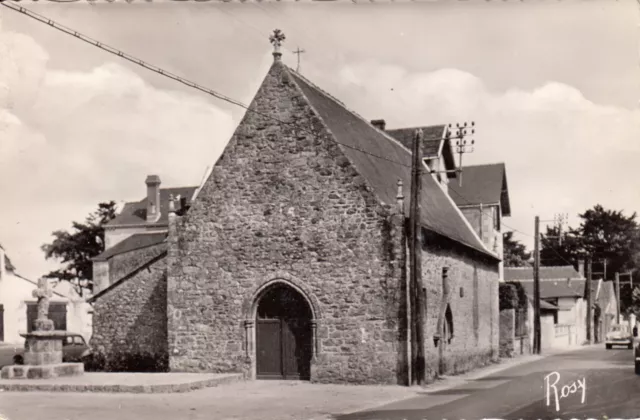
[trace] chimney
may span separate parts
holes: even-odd
[[[371,123],[373,126],[383,131],[384,131],[386,127],[386,123],[384,119],[379,119],[377,120],[372,120]]]
[[[157,222],[160,217],[160,186],[161,182],[158,175],[148,175],[145,182],[147,186],[147,207],[146,222]]]
[[[585,274],[584,261],[580,260],[579,262],[578,260],[578,271],[581,277],[581,278],[585,278]]]
[[[1,245],[0,248],[0,280],[3,280],[5,276],[6,272],[6,266],[5,261],[6,263],[5,256],[5,252]]]

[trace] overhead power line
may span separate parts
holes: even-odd
[[[0,0],[0,5],[4,6],[54,28],[94,46],[142,67],[146,69],[208,94],[216,98],[240,107],[248,111],[272,120],[284,125],[293,125],[299,130],[307,133],[317,138],[316,134],[294,123],[283,121],[271,115],[253,109],[239,101],[196,83],[167,71],[157,66],[148,63],[140,59],[108,45],[93,39],[79,32],[69,28],[41,15],[19,6],[14,5],[5,0]],[[341,143],[336,140],[336,143],[348,148],[388,162],[406,167],[411,166],[364,150],[357,147]]]
[[[295,125],[300,131],[305,132],[317,138],[316,134],[293,123],[283,121],[275,117],[256,110],[237,100],[204,86],[180,76],[174,74],[158,66],[154,65],[102,42],[98,41],[94,39],[44,16],[29,10],[21,6],[15,5],[5,0],[0,0],[0,5],[29,17],[66,34],[74,37],[82,41],[162,76],[169,78],[182,84],[212,96],[218,99],[242,108],[248,111],[267,118],[284,125]],[[348,148],[394,164],[410,168],[411,166],[388,158],[371,153],[354,146],[349,145],[336,141],[336,143]],[[534,236],[512,227],[502,222],[502,225],[514,231],[530,237]],[[225,11],[223,11],[240,23],[250,26],[229,13]],[[258,33],[261,32],[255,27],[250,27]],[[450,189],[464,200],[467,200],[456,192]],[[425,174],[431,175],[427,171]]]

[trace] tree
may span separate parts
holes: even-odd
[[[548,228],[541,241],[541,265],[557,265],[574,264],[587,256],[591,257],[593,265],[592,271],[600,276],[604,276],[604,265],[602,261],[606,260],[606,280],[612,280],[616,272],[622,273],[640,267],[640,228],[636,220],[636,212],[627,217],[622,211],[608,210],[599,204],[579,215],[582,224],[576,229],[570,228],[562,234],[562,241],[559,240],[558,227]],[[631,289],[621,285],[621,311],[631,306]],[[639,280],[634,277],[634,284]]]
[[[629,312],[635,314],[637,318],[639,315],[640,317],[640,288],[636,287],[635,287],[632,293],[631,304],[629,307]]]
[[[100,203],[97,210],[89,215],[84,223],[72,222],[73,232],[68,232],[59,230],[52,233],[55,238],[52,243],[42,245],[41,249],[45,254],[46,259],[55,258],[61,260],[63,267],[57,270],[49,272],[45,277],[70,282],[78,293],[82,296],[85,290],[93,291],[92,263],[91,259],[104,251],[104,225],[114,218],[116,214],[116,204],[113,200],[107,203]]]
[[[531,253],[526,252],[526,247],[514,238],[513,237],[513,231],[503,233],[503,248],[504,254],[503,259],[505,267],[525,267],[530,265],[528,262],[531,257]]]
[[[581,239],[581,231],[570,228],[560,234],[560,229],[555,226],[546,228],[546,233],[542,235],[540,243],[540,262],[541,266],[553,266],[570,265],[577,266],[578,261],[584,259],[584,254]]]

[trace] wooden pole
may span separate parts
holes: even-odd
[[[615,274],[615,286],[616,290],[617,306],[617,310],[616,314],[617,324],[620,324],[620,303],[621,299],[620,294],[620,283],[619,274],[617,271]]]
[[[592,272],[592,264],[591,257],[587,257],[585,266],[587,274],[586,277],[585,292],[587,303],[587,321],[586,319],[587,327],[587,340],[589,344],[593,344],[592,329],[592,298],[591,294]]]
[[[411,293],[412,327],[412,380],[413,384],[423,385],[425,378],[424,335],[424,310],[423,293],[419,255],[421,251],[421,241],[420,204],[422,154],[422,130],[416,130],[413,141],[412,172],[410,214],[410,237],[411,243],[409,247],[410,257]]]
[[[541,335],[540,312],[540,280],[539,276],[540,260],[540,240],[539,227],[540,223],[539,216],[535,216],[535,222],[534,257],[534,268],[533,270],[534,280],[533,284],[534,288],[534,354],[541,354]]]

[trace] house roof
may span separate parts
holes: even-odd
[[[506,168],[504,163],[481,165],[465,166],[462,173],[463,177],[463,181],[461,186],[455,182],[449,183],[449,189],[453,191],[452,197],[455,203],[460,206],[471,205],[478,205],[500,204],[503,216],[511,216],[510,205],[506,174]]]
[[[399,141],[373,126],[366,120],[353,112],[292,70],[288,69],[305,96],[333,136],[342,151],[355,167],[358,173],[366,179],[379,199],[384,203],[391,204],[396,203],[397,181],[402,179],[406,213],[408,217],[410,206],[411,152]],[[422,180],[421,209],[421,223],[426,229],[449,238],[495,259],[500,259],[487,249],[468,223],[456,205],[432,176],[423,176]]]
[[[146,197],[136,202],[127,202],[120,213],[113,219],[105,225],[106,229],[111,228],[129,226],[142,225],[153,226],[158,225],[162,226],[168,224],[168,214],[169,198],[171,194],[175,198],[179,195],[187,198],[187,205],[190,205],[192,198],[197,187],[192,186],[190,187],[166,188],[160,188],[160,208],[161,214],[159,220],[154,223],[148,223],[146,220],[147,198]]]
[[[540,307],[541,309],[550,310],[555,310],[555,311],[559,310],[559,307],[548,302],[543,300],[540,300]],[[533,299],[531,295],[527,294],[528,301],[532,304],[533,304]]]
[[[402,143],[408,150],[413,151],[413,140],[415,135],[415,131],[420,127],[423,131],[423,144],[422,146],[424,158],[434,158],[440,156],[442,146],[445,133],[446,125],[437,125],[433,126],[429,126],[406,128],[391,129],[385,130],[386,133]]]
[[[548,266],[544,267],[540,267],[540,280],[565,280],[569,278],[574,279],[581,279],[583,278],[579,272],[575,270],[575,268],[571,266]],[[533,280],[533,267],[504,267],[504,281],[527,280]]]
[[[540,281],[540,299],[568,297],[582,297],[582,293],[578,292],[575,286],[569,286],[566,281]],[[518,281],[523,287],[528,296],[533,296],[533,281]]]
[[[423,129],[423,141],[422,145],[423,159],[429,159],[443,157],[445,164],[447,170],[454,170],[456,166],[451,140],[447,138],[448,130],[446,125],[437,125],[433,126],[427,126],[406,128],[402,128],[385,130],[385,132],[397,140],[410,151],[412,152],[413,148],[413,140],[417,129]],[[450,172],[446,174],[450,178],[456,178],[456,172]]]
[[[141,266],[130,272],[121,278],[112,283],[107,287],[96,294],[87,299],[87,303],[93,303],[99,298],[117,287],[128,280],[132,278],[143,270],[148,268],[154,264],[154,263],[163,259],[167,256],[167,250],[154,257],[147,261]]]
[[[114,256],[135,250],[148,247],[162,243],[167,238],[167,231],[162,231],[160,232],[140,233],[132,235],[113,246],[92,259],[94,261],[105,261]]]
[[[542,299],[547,298],[572,297],[585,297],[585,284],[586,280],[582,279],[560,280],[548,279],[540,280],[540,296]],[[528,295],[533,296],[533,280],[517,280],[523,287]],[[592,299],[596,302],[597,296],[599,280],[592,280],[591,289]]]
[[[607,303],[609,302],[612,297],[615,299],[615,292],[614,285],[612,281],[601,281],[598,295],[596,300],[600,305],[603,310],[606,310]]]

